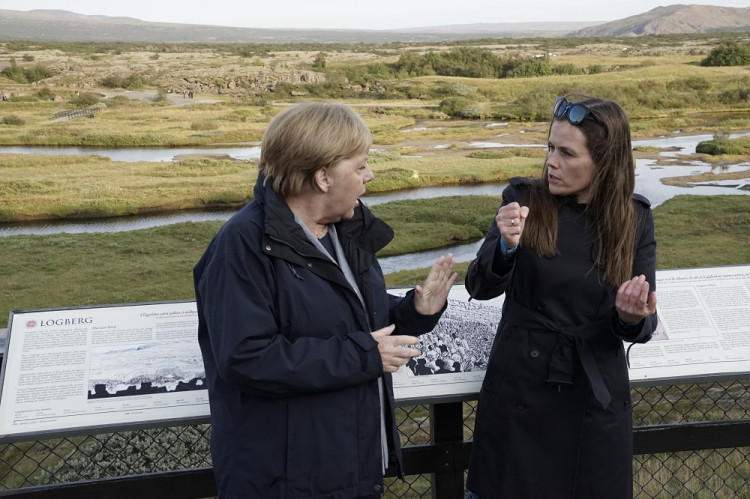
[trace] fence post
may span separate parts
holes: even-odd
[[[452,402],[450,403],[434,404],[430,406],[431,430],[431,440],[433,444],[448,443],[453,443],[457,446],[463,442],[463,402]],[[460,499],[464,497],[464,468],[455,466],[456,454],[451,450],[446,450],[441,463],[443,471],[437,469],[432,476],[432,499]],[[451,447],[454,451],[457,447]]]

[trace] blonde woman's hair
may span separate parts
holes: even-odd
[[[298,195],[306,184],[312,184],[315,172],[321,168],[332,166],[341,161],[367,152],[372,144],[371,133],[359,115],[347,106],[340,104],[312,102],[294,105],[284,110],[272,119],[264,133],[261,144],[261,153],[258,168],[269,179],[273,182],[273,188],[283,197]]]
[[[628,119],[624,110],[616,103],[605,99],[590,98],[579,102],[587,107],[597,120],[587,118],[577,126],[586,138],[586,146],[594,164],[594,172],[590,190],[592,194],[587,210],[594,220],[598,241],[596,265],[602,269],[605,281],[613,287],[618,287],[632,276],[635,240],[638,222],[633,197],[635,182],[635,162],[632,154],[631,135]],[[552,256],[557,254],[557,229],[558,199],[550,193],[548,181],[546,161],[540,178],[533,183],[526,201],[531,209],[520,242],[535,249],[540,256]]]

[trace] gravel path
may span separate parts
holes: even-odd
[[[217,99],[209,99],[197,97],[191,98],[184,98],[181,93],[166,93],[167,99],[171,101],[173,106],[179,106],[200,103],[214,103],[221,101]],[[131,99],[149,100],[153,100],[157,97],[157,92],[137,91],[119,91],[115,92],[103,92],[103,94],[107,99],[122,95]]]

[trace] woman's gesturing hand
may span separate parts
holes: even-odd
[[[526,206],[520,206],[518,202],[513,202],[506,205],[501,206],[495,218],[496,224],[505,243],[508,248],[512,248],[516,247],[520,240],[521,234],[525,225],[525,221],[530,209]]]
[[[423,284],[415,286],[415,298],[414,302],[415,308],[421,315],[432,315],[441,311],[446,301],[451,288],[455,282],[458,275],[456,272],[452,272],[455,262],[452,253],[439,258],[432,266]]]
[[[421,354],[420,350],[410,347],[419,343],[418,338],[411,336],[404,335],[390,336],[395,329],[395,325],[390,325],[371,333],[378,343],[378,347],[383,365],[383,371],[391,373],[396,372],[401,366],[406,364],[410,358],[419,356]]]
[[[653,290],[649,293],[649,284],[644,275],[640,275],[629,280],[623,283],[618,290],[615,303],[617,312],[622,321],[629,324],[636,324],[646,317],[656,312],[657,303],[656,294]]]

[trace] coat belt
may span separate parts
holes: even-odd
[[[558,333],[558,341],[551,355],[547,382],[559,386],[571,386],[573,382],[573,375],[575,364],[575,352],[580,359],[583,369],[591,385],[595,397],[605,409],[609,406],[612,396],[604,380],[595,356],[591,340],[609,328],[609,318],[599,319],[584,325],[562,327],[541,313],[528,308],[506,295],[503,311],[502,320],[519,328],[527,330],[534,329],[546,330],[552,333]]]

